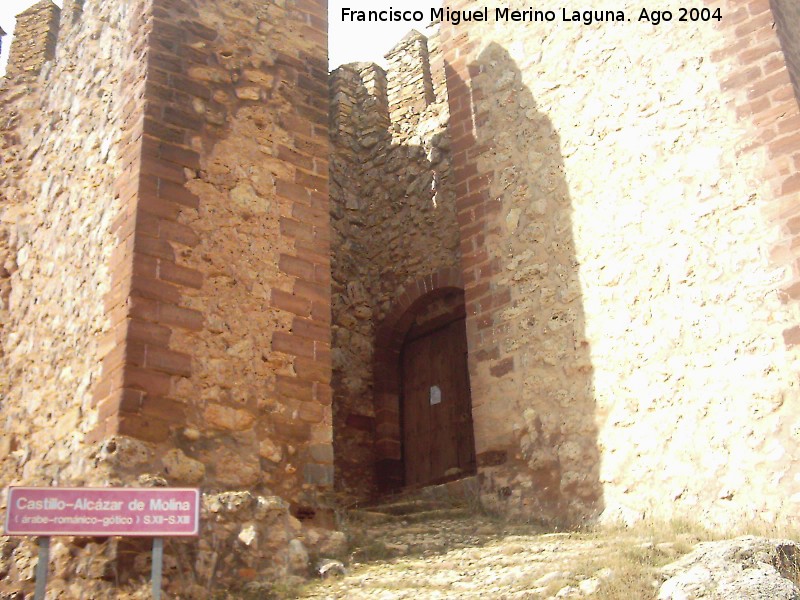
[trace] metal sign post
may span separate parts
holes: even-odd
[[[34,600],[44,600],[48,575],[48,571],[50,544],[50,536],[38,537],[38,559],[35,576],[35,591]]]
[[[152,564],[151,568],[152,588],[152,594],[153,600],[160,600],[161,596],[161,585],[163,566],[163,538],[158,537],[153,539]]]

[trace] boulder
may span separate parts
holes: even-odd
[[[750,536],[730,540],[700,543],[692,552],[663,568],[662,573],[667,579],[659,590],[658,600],[692,600],[696,598],[707,600],[764,600],[800,600],[800,588],[797,583],[800,576],[800,546],[793,541],[768,539]]]

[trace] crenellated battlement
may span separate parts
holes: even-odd
[[[14,36],[10,50],[7,72],[9,76],[27,73],[35,73],[39,71],[45,62],[54,58],[56,49],[62,10],[50,0],[42,0],[16,16]]]
[[[388,131],[389,125],[389,113],[387,89],[387,74],[378,64],[364,62],[344,65],[333,71],[330,76],[331,97],[330,108],[331,137],[343,141],[349,137],[349,143],[361,143],[357,141],[368,136]]]
[[[435,99],[428,47],[428,38],[415,30],[411,30],[386,56],[388,62],[391,81],[388,91],[391,117],[395,121],[414,117],[422,113]]]
[[[85,0],[64,0],[62,9],[51,0],[42,0],[16,16],[16,25],[11,43],[6,73],[9,78],[24,74],[37,75],[47,61],[58,60],[59,47],[64,52],[69,53],[75,50],[68,39],[74,37],[73,33],[80,31],[80,22],[83,17]],[[6,34],[0,30],[0,38]]]
[[[388,65],[385,69],[374,63],[350,63],[335,69],[330,75],[331,97],[330,116],[333,136],[352,134],[354,143],[371,147],[375,142],[375,136],[382,132],[390,135],[392,143],[420,145],[426,139],[430,142],[432,130],[445,127],[449,111],[446,90],[444,63],[439,44],[439,34],[437,29],[428,37],[415,30],[411,31],[386,54]]]

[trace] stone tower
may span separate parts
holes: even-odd
[[[190,550],[189,567],[203,581],[263,577],[265,571],[286,572],[289,541],[330,522],[321,496],[332,484],[327,114],[327,3],[315,0],[272,2],[149,0],[129,2],[67,2],[63,10],[45,0],[19,15],[7,76],[1,86],[2,136],[0,256],[2,428],[0,470],[4,484],[71,485],[194,485],[205,491],[205,534]],[[82,557],[103,555],[123,579],[138,567],[114,558],[114,543],[75,550]],[[55,585],[72,585],[82,574],[80,559],[57,564]],[[26,581],[25,561],[13,561],[8,580]],[[16,540],[4,555],[23,556],[27,545]],[[315,543],[329,533],[312,533]]]

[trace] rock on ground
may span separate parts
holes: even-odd
[[[797,584],[800,574],[800,546],[793,541],[768,539],[748,536],[730,540],[701,543],[689,554],[663,568],[663,573],[669,578],[660,588],[658,600],[692,600],[696,598],[707,600],[800,600],[800,589]]]

